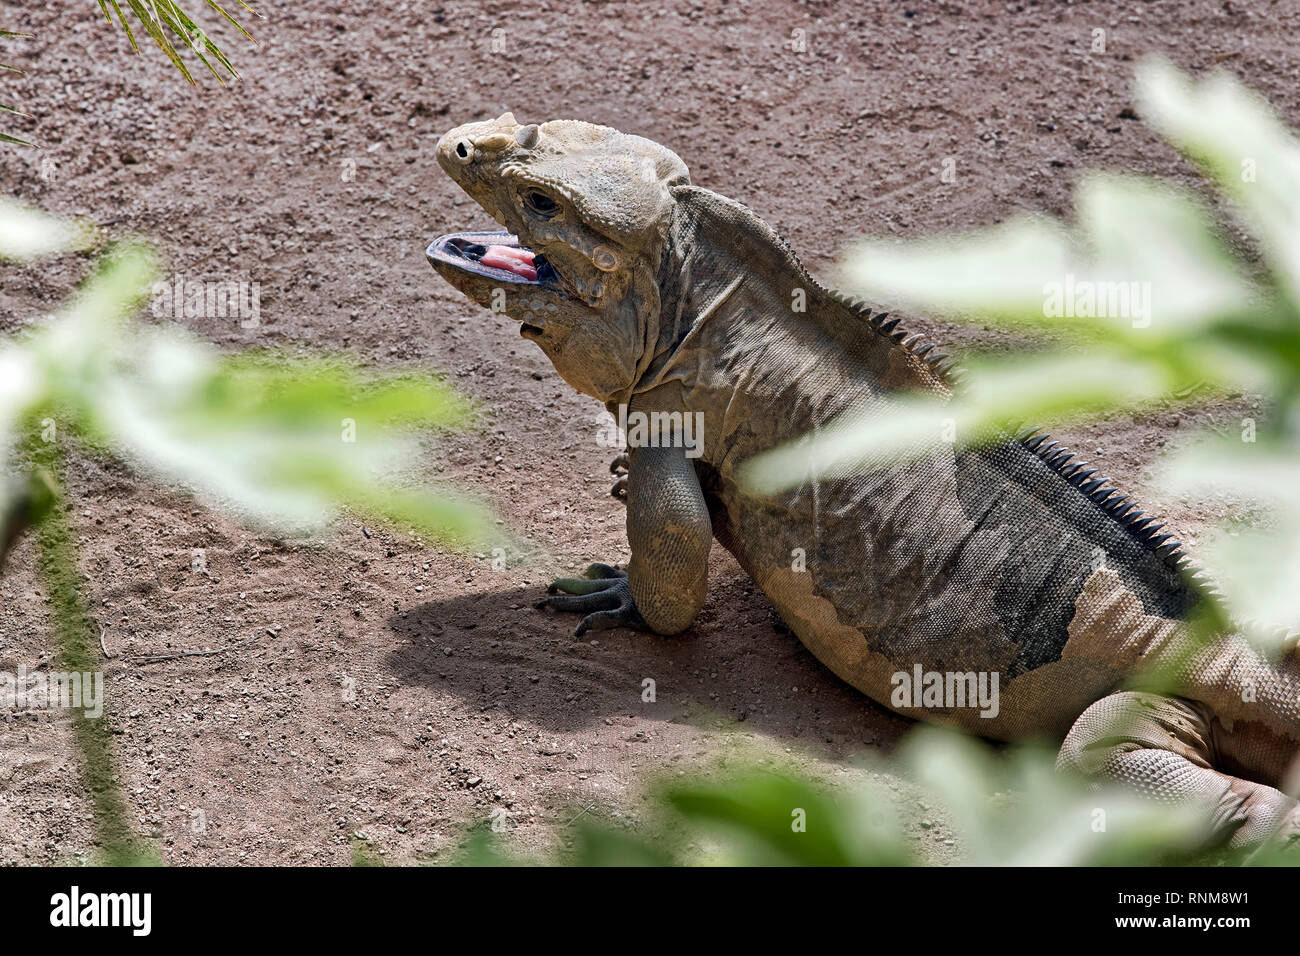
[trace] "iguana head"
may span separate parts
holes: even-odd
[[[675,153],[647,139],[581,121],[553,121],[538,125],[522,125],[509,112],[497,119],[458,126],[442,137],[436,149],[440,166],[506,230],[501,232],[461,232],[440,236],[426,251],[436,271],[472,299],[519,322],[522,336],[539,344],[564,379],[579,390],[607,402],[626,395],[644,368],[654,342],[659,303],[656,278],[673,212],[672,188],[690,183],[687,168]]]

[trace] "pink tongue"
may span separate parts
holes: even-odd
[[[480,258],[481,263],[488,266],[506,270],[532,281],[537,281],[537,271],[533,264],[535,253],[524,248],[491,244]]]

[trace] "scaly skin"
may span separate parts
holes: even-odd
[[[1065,738],[1060,765],[1124,782],[1161,799],[1199,801],[1230,843],[1252,844],[1275,830],[1300,833],[1300,810],[1279,788],[1300,747],[1300,665],[1294,655],[1273,664],[1232,634],[1193,654],[1186,620],[1202,598],[1187,582],[1178,545],[1101,478],[1046,439],[1020,436],[970,450],[926,438],[918,459],[838,479],[809,479],[789,492],[761,496],[740,482],[739,467],[754,456],[824,427],[842,413],[885,417],[904,391],[950,396],[955,378],[931,346],[813,280],[776,232],[744,206],[691,184],[685,165],[673,152],[647,140],[571,120],[524,127],[510,115],[456,128],[439,141],[438,158],[445,171],[513,234],[495,240],[476,233],[466,255],[437,240],[429,257],[440,274],[480,304],[502,306],[570,384],[616,412],[698,414],[703,424],[699,458],[682,447],[631,447],[626,460],[627,528],[632,557],[626,573],[595,564],[585,578],[557,580],[545,605],[586,614],[578,630],[623,625],[674,635],[690,626],[705,600],[708,550],[714,537],[736,556],[804,644],[839,677],[901,714],[958,726],[992,739]],[[901,698],[897,684],[920,670],[998,679],[997,712],[960,701]],[[509,256],[539,263],[537,281],[524,281],[484,266],[473,251],[500,240]],[[1177,667],[1181,697],[1129,692],[1152,664]]]

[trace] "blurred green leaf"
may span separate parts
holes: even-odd
[[[449,861],[450,865],[472,867],[497,867],[519,865],[524,862],[507,854],[491,829],[486,826],[477,826],[471,829],[453,858]]]
[[[1140,339],[1149,329],[1157,335],[1170,331],[1182,333],[1234,313],[1250,311],[1264,294],[1245,276],[1237,260],[1217,236],[1211,218],[1200,202],[1185,192],[1145,178],[1091,173],[1079,184],[1077,196],[1077,222],[1088,257],[1081,276],[1106,289],[1135,289],[1145,300],[1146,316],[1122,307],[1098,318],[1123,319],[1108,331]],[[1041,321],[1050,324],[1054,317],[1046,314]]]
[[[4,199],[0,199],[0,259],[23,260],[47,256],[57,252],[88,248],[93,242],[95,234],[93,229],[85,224],[55,218]]]
[[[758,493],[771,494],[814,480],[847,476],[857,471],[933,455],[956,445],[967,446],[1009,440],[1021,422],[1069,419],[1112,409],[1116,403],[1138,403],[1153,399],[1198,380],[1194,377],[1172,377],[1169,370],[1118,354],[1098,352],[1042,352],[1031,358],[1002,358],[970,363],[968,384],[958,398],[950,401],[919,395],[899,395],[885,408],[856,407],[816,433],[749,460],[741,469],[741,480]]]
[[[1195,83],[1166,63],[1154,60],[1138,70],[1137,95],[1145,117],[1181,149],[1199,161],[1233,200],[1263,250],[1265,271],[1257,277],[1233,254],[1200,202],[1181,190],[1143,178],[1090,173],[1079,185],[1074,231],[1050,219],[1023,219],[973,234],[904,243],[871,242],[855,247],[846,258],[843,285],[875,303],[940,313],[963,321],[998,321],[1051,332],[1075,347],[992,361],[974,360],[951,401],[903,394],[886,409],[853,408],[827,427],[745,464],[743,476],[759,492],[772,493],[824,476],[834,477],[942,451],[941,440],[965,445],[1010,439],[1022,423],[1054,426],[1084,417],[1104,417],[1156,399],[1175,400],[1197,391],[1196,386],[1271,395],[1281,424],[1300,419],[1300,145],[1264,102],[1226,74]],[[1225,533],[1207,551],[1233,612],[1281,624],[1300,622],[1300,592],[1290,586],[1300,568],[1300,516],[1294,502],[1278,499],[1273,481],[1295,488],[1300,462],[1294,433],[1288,433],[1272,465],[1238,454],[1235,465],[1221,456],[1181,467],[1184,488],[1202,487],[1215,474],[1242,494],[1269,500],[1270,530]]]
[[[483,541],[493,524],[485,506],[418,479],[419,433],[465,425],[470,404],[433,375],[370,373],[341,358],[305,360],[271,353],[225,356],[179,329],[136,324],[130,317],[148,297],[155,272],[154,256],[146,247],[126,242],[109,250],[63,312],[0,344],[0,455],[35,468],[28,483],[10,482],[0,492],[0,561],[19,532],[34,523],[41,564],[57,597],[51,602],[55,637],[66,667],[81,672],[92,667],[91,627],[70,529],[52,493],[41,498],[40,476],[63,465],[63,436],[70,434],[254,522],[279,530],[314,530],[347,509],[458,544]],[[109,862],[130,863],[156,858],[133,835],[118,780],[109,723],[81,717],[73,725],[103,850]],[[0,258],[26,258],[65,250],[85,240],[87,231],[0,201]]]
[[[464,545],[478,538],[492,525],[486,508],[450,491],[408,487],[401,481],[421,449],[402,428],[445,426],[464,421],[468,405],[437,380],[389,377],[366,381],[347,368],[315,362],[224,360],[202,344],[173,332],[135,335],[124,341],[101,387],[80,411],[90,435],[169,481],[180,483],[259,524],[302,531],[321,526],[345,506]]]
[[[924,825],[901,809],[918,807],[954,835],[944,858],[978,866],[1057,866],[1190,864],[1222,861],[1222,851],[1207,841],[1210,828],[1205,811],[1143,799],[1140,795],[1056,771],[1053,748],[1028,744],[998,748],[955,731],[923,726],[911,731],[893,758],[869,761],[870,782],[828,788],[794,764],[762,767],[749,763],[732,769],[698,770],[652,787],[653,822],[622,829],[600,821],[584,822],[568,851],[557,851],[527,862],[599,866],[632,865],[902,866],[933,863],[921,848],[941,831],[932,819]],[[513,865],[524,861],[506,852],[506,843],[483,827],[471,832],[455,861],[475,865]],[[1265,846],[1256,853],[1261,865],[1298,865],[1300,855]],[[893,787],[875,782],[893,778]]]
[[[1167,857],[1186,858],[1204,849],[1208,819],[1193,808],[1168,806],[1116,788],[1099,787],[1055,771],[1053,751],[1045,747],[1020,746],[999,754],[971,737],[934,727],[921,727],[910,734],[898,756],[899,763],[921,787],[949,811],[955,832],[960,833],[964,861],[973,865],[1064,866],[1161,862]]]
[[[730,852],[722,861],[747,865],[903,865],[913,858],[887,792],[868,785],[852,793],[831,793],[796,775],[753,770],[714,780],[703,776],[666,786],[662,798],[696,832],[722,841]]]
[[[1293,447],[1277,441],[1257,440],[1252,432],[1249,441],[1210,439],[1178,453],[1162,467],[1162,481],[1171,492],[1188,496],[1229,495],[1235,500],[1253,503],[1266,511],[1267,520],[1261,528],[1236,525],[1216,530],[1197,551],[1234,619],[1260,625],[1264,652],[1280,652],[1283,635],[1277,630],[1293,627],[1300,618],[1300,602],[1293,584],[1300,579],[1300,458]]]
[[[346,508],[461,545],[483,540],[493,525],[488,508],[458,493],[418,480],[419,433],[465,425],[472,406],[432,374],[365,374],[344,359],[298,359],[272,353],[226,356],[177,329],[137,326],[126,318],[145,300],[155,271],[152,253],[140,246],[124,245],[111,250],[62,315],[0,348],[0,445],[25,415],[49,414],[81,436],[167,482],[182,484],[209,502],[235,511],[256,524],[297,532],[318,528]],[[47,217],[8,205],[0,206],[0,230],[9,253],[27,255],[64,247],[76,234]]]
[[[1047,219],[1022,219],[970,234],[905,243],[875,241],[856,244],[845,257],[842,285],[883,307],[915,309],[967,321],[996,321],[1066,333],[1081,340],[1127,341],[1146,349],[1143,339],[1180,333],[1232,313],[1253,311],[1262,297],[1214,233],[1209,216],[1199,203],[1183,192],[1137,177],[1091,174],[1078,186],[1078,240],[1072,243],[1063,225]]]
[[[363,868],[382,867],[385,865],[383,859],[376,853],[362,840],[354,838],[352,843],[351,866]]]
[[[898,393],[885,405],[863,404],[816,432],[746,463],[741,477],[757,491],[771,494],[820,477],[839,477],[870,468],[905,468],[908,459],[944,453],[946,441],[965,446],[1014,438],[1023,422],[1053,424],[1113,413],[1193,393],[1193,386],[1264,392],[1275,410],[1256,438],[1252,419],[1239,442],[1214,442],[1181,453],[1165,475],[1165,486],[1175,492],[1228,494],[1260,508],[1265,526],[1225,530],[1201,550],[1234,624],[1255,638],[1250,622],[1273,628],[1278,639],[1259,648],[1273,655],[1289,647],[1280,630],[1300,620],[1300,448],[1300,151],[1300,146],[1264,103],[1226,76],[1195,84],[1160,62],[1139,73],[1139,99],[1148,118],[1180,148],[1200,160],[1233,199],[1262,248],[1266,270],[1252,270],[1231,253],[1202,204],[1181,191],[1141,178],[1091,174],[1080,183],[1073,231],[1051,220],[1021,219],[979,233],[905,243],[872,242],[856,246],[846,258],[844,287],[881,306],[913,308],[966,321],[998,321],[1051,333],[1073,347],[993,360],[974,359],[950,399]],[[1055,773],[1050,753],[1016,746],[998,755],[970,739],[924,727],[911,735],[897,757],[902,770],[947,809],[965,861],[983,865],[1151,864],[1215,859],[1205,841],[1209,820],[1190,807],[1171,807]],[[1230,625],[1217,601],[1189,620],[1188,633],[1215,636]],[[1267,845],[1246,861],[1263,865],[1298,862],[1298,856]]]
[[[957,318],[979,315],[1019,324],[1042,321],[1045,282],[1062,277],[1072,268],[1073,256],[1065,231],[1054,221],[1043,218],[1019,218],[984,231],[904,243],[879,240],[855,243],[846,254],[840,284],[848,291],[857,290],[870,296],[873,304],[883,309],[912,308]]]
[[[644,835],[617,830],[607,825],[584,822],[578,825],[573,849],[564,859],[570,865],[587,867],[668,866],[676,862],[673,856],[658,842],[646,839]]]
[[[1143,117],[1169,140],[1204,166],[1208,174],[1236,201],[1253,234],[1261,241],[1263,254],[1280,289],[1284,290],[1293,306],[1300,306],[1300,145],[1264,101],[1227,73],[1219,73],[1195,83],[1164,60],[1145,62],[1137,73],[1136,97]]]

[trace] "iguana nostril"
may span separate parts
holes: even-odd
[[[474,145],[467,140],[462,138],[457,140],[454,149],[454,153],[458,160],[463,164],[467,164],[473,160],[474,156]]]

